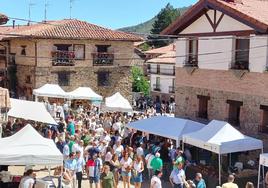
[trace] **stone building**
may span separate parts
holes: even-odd
[[[189,9],[183,16],[179,18],[161,33],[164,34],[179,35],[176,44],[176,116],[188,118],[196,120],[210,120],[215,119],[227,121],[249,135],[258,135],[260,138],[264,133],[268,133],[268,76],[267,72],[268,62],[268,1],[254,0],[199,0],[196,4]]]
[[[16,92],[19,97],[25,97],[31,100],[32,94],[32,90],[41,86],[47,83],[59,84],[64,90],[69,91],[73,90],[80,86],[90,87],[102,96],[106,97],[111,95],[117,91],[129,99],[131,99],[131,90],[130,69],[134,52],[134,47],[133,43],[141,39],[134,35],[118,31],[108,29],[82,21],[74,19],[65,19],[67,20],[52,21],[26,26],[0,27],[0,31],[4,32],[6,36],[2,37],[2,42],[7,42],[9,46],[9,62],[12,62],[16,68],[16,88]]]

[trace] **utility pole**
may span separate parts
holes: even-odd
[[[70,16],[69,14],[71,20],[72,18],[72,12],[73,4],[75,0],[69,0],[69,4],[70,6],[69,7],[70,11],[69,9],[70,13],[69,11]]]
[[[31,19],[31,10],[32,6],[36,5],[35,4],[31,2],[33,1],[29,0],[28,7],[28,25],[30,25]]]
[[[47,19],[47,9],[49,5],[49,4],[48,0],[45,0],[44,9],[45,7],[44,12],[44,20],[46,23]]]

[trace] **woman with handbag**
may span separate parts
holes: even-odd
[[[130,182],[131,174],[132,164],[132,160],[129,156],[129,153],[128,152],[124,152],[123,155],[122,159],[120,161],[121,168],[122,172],[121,173],[123,180],[123,187],[125,188],[127,188],[125,187],[130,188]]]
[[[142,158],[142,157],[137,155],[137,156],[133,164],[133,179],[135,187],[136,188],[141,188],[141,184],[143,180],[142,177],[142,173],[144,169],[144,164]]]

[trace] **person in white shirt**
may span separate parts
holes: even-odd
[[[177,188],[183,188],[184,184],[186,181],[185,173],[183,169],[183,165],[182,163],[178,163],[177,165],[176,163],[177,168],[174,168],[171,173],[169,179],[172,186],[172,187]]]
[[[139,142],[138,145],[138,149],[137,147],[136,152],[137,156],[144,157],[144,151],[141,144]]]
[[[147,164],[148,174],[149,180],[151,178],[153,174],[153,170],[151,166],[151,162],[155,157],[152,152],[151,152],[147,154],[145,158],[146,164]]]
[[[20,183],[19,188],[32,188],[34,187],[35,179],[34,181],[35,175],[32,169],[30,169],[26,171],[23,178],[22,178]]]
[[[118,155],[118,157],[121,157],[123,153],[124,149],[125,148],[121,145],[121,141],[116,141],[116,143],[113,147],[114,153]]]
[[[162,176],[162,171],[156,170],[155,175],[151,178],[150,187],[151,188],[162,188],[162,186],[161,179],[160,179]]]

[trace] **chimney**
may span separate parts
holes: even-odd
[[[15,20],[13,20],[13,25],[12,26],[14,30],[15,27]]]

